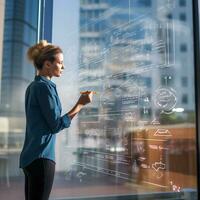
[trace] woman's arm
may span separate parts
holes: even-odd
[[[80,97],[78,101],[72,109],[67,113],[68,115],[71,119],[79,112],[80,112],[80,111],[83,107],[85,105],[91,102],[92,100],[93,95],[93,91],[88,91],[90,92],[83,93]]]

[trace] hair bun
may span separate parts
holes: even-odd
[[[39,55],[40,55],[41,51],[44,47],[48,46],[50,44],[45,40],[41,40],[41,41],[30,48],[29,49],[27,53],[28,58],[31,62],[32,61],[36,60]]]

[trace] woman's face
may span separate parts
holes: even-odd
[[[58,53],[57,55],[56,53],[55,60],[53,63],[50,63],[49,70],[50,76],[60,77],[64,69],[63,59],[63,55],[62,53]]]

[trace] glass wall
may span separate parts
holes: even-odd
[[[55,0],[53,7],[53,43],[58,44],[64,50],[65,64],[65,72],[60,79],[52,79],[57,85],[58,91],[62,104],[64,114],[76,103],[81,91],[92,90],[96,92],[92,103],[86,106],[73,120],[70,128],[64,130],[57,135],[56,154],[56,170],[53,188],[50,199],[113,200],[170,200],[180,199],[187,200],[197,200],[197,166],[194,74],[194,59],[192,5],[192,0],[75,0],[71,1],[61,0]],[[37,42],[38,1],[20,0],[0,0],[0,20],[0,67],[1,71],[0,86],[1,90],[0,119],[0,199],[14,200],[24,200],[24,179],[23,174],[18,167],[18,161],[24,138],[25,129],[24,108],[24,95],[25,89],[35,75],[34,68],[28,64],[25,54],[28,47]]]
[[[79,91],[91,90],[96,91],[93,102],[85,107],[73,122],[71,127],[58,137],[57,160],[57,178],[53,189],[52,197],[67,199],[74,197],[78,199],[167,199],[196,199],[197,178],[196,157],[196,143],[194,74],[192,1],[188,0],[82,0],[74,5],[79,16],[79,20],[72,20],[69,26],[66,22],[65,40],[67,40],[65,48],[66,74],[70,80],[63,78],[58,83],[62,85],[60,90],[64,104],[77,101]],[[61,32],[55,30],[54,41],[62,45],[60,41],[62,37]],[[54,14],[55,23],[57,18],[55,7]],[[70,95],[66,95],[64,91],[70,91]],[[79,40],[79,46],[75,45]]]

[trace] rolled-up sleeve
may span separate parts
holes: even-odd
[[[56,133],[57,133],[65,128],[67,128],[70,126],[71,122],[71,118],[66,114],[65,113],[62,117],[61,115],[59,106],[56,100],[56,96],[54,95],[53,94],[51,90],[53,90],[46,84],[39,84],[38,88],[37,89],[37,97],[40,108],[43,116],[49,128],[53,134]]]

